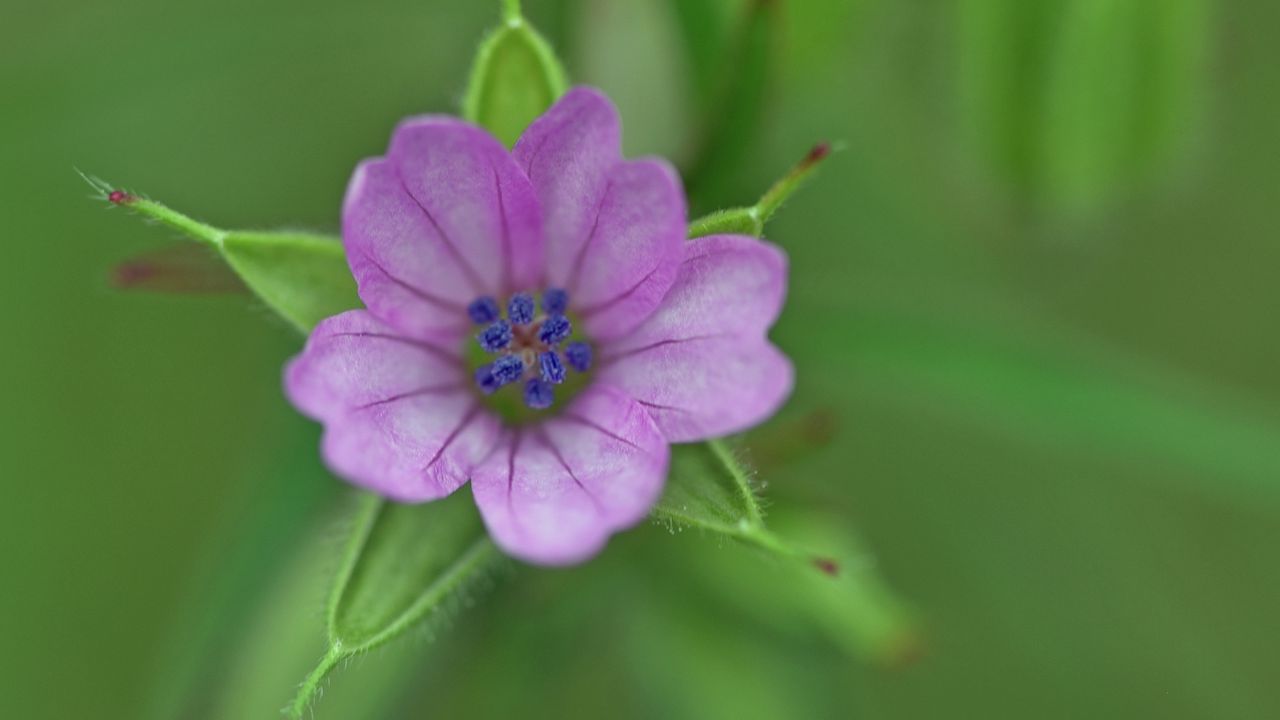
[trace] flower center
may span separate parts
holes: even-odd
[[[563,403],[585,384],[585,375],[591,366],[592,350],[587,342],[575,338],[573,324],[568,315],[569,294],[560,288],[549,288],[542,293],[540,307],[529,292],[516,293],[507,299],[504,312],[495,297],[483,296],[470,303],[467,309],[471,321],[480,327],[471,354],[474,381],[478,390],[505,419],[518,424],[532,420],[559,401]],[[517,386],[518,395],[502,389],[509,385]]]

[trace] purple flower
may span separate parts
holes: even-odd
[[[662,493],[671,443],[699,441],[743,430],[771,415],[791,391],[793,367],[765,337],[784,301],[786,262],[781,250],[751,237],[722,235],[686,242],[686,211],[680,180],[666,163],[653,159],[623,160],[617,112],[605,96],[590,88],[575,88],[529,127],[510,154],[485,131],[454,118],[430,116],[408,119],[396,129],[386,156],[362,162],[352,178],[343,207],[343,242],[366,309],[350,311],[321,322],[286,371],[286,393],[299,410],[325,424],[322,455],[338,476],[398,501],[440,499],[469,481],[490,535],[510,555],[538,564],[569,564],[597,554],[611,534],[641,521]],[[476,323],[500,328],[478,340]]]

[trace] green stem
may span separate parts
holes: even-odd
[[[293,701],[287,709],[289,716],[295,720],[300,720],[318,691],[326,676],[348,655],[340,643],[334,643],[316,667],[302,683]]]

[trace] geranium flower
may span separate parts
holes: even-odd
[[[487,132],[455,118],[436,116],[410,118],[396,129],[386,156],[365,161],[355,171],[343,204],[343,241],[365,308],[321,321],[285,373],[286,394],[299,410],[325,424],[321,453],[332,470],[344,479],[397,501],[416,502],[441,498],[469,481],[492,539],[510,555],[540,564],[572,564],[598,553],[611,534],[639,522],[659,499],[667,472],[670,444],[703,440],[743,430],[772,414],[792,389],[793,367],[765,337],[784,301],[786,261],[780,249],[750,236],[719,235],[686,242],[686,209],[680,179],[668,164],[658,159],[622,159],[618,113],[604,94],[576,87],[530,126],[510,153]]]

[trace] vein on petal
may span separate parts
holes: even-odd
[[[351,337],[360,337],[386,340],[403,344],[420,349],[458,366],[463,366],[462,358],[441,348],[426,342],[402,336],[385,333],[367,332],[341,332],[332,334],[328,338]]]
[[[576,294],[578,290],[578,284],[586,254],[596,238],[600,219],[606,202],[613,188],[613,179],[606,180],[606,185],[596,209],[595,218],[590,233],[579,249],[570,275],[565,285],[571,294]]]
[[[501,288],[504,293],[512,292],[512,253],[509,227],[500,177],[496,166],[492,167],[495,189],[498,203],[501,232],[501,251],[503,255],[502,267]]]
[[[465,314],[466,308],[462,305],[432,294],[392,274],[375,258],[362,248],[355,248],[365,260],[371,264],[390,281],[420,299],[448,311],[454,312],[461,315]]]
[[[558,417],[592,428],[618,442],[625,444],[642,453],[648,455],[649,451],[629,440],[620,436],[596,422],[575,413],[569,411],[565,411]]]
[[[360,411],[410,398],[434,394],[443,394],[462,390],[464,386],[460,382],[440,385],[430,386],[419,388],[394,395],[357,406],[353,410]]]
[[[419,208],[438,234],[446,248],[468,278],[471,283],[476,294],[481,295],[485,293],[485,284],[479,275],[462,254],[428,209],[412,192],[407,185],[397,164],[395,170],[397,179],[405,192]]]
[[[586,319],[598,313],[610,309],[628,298],[641,288],[645,284],[663,267],[661,262],[648,273],[627,290],[606,301],[601,302],[588,307],[581,311],[580,316]]]
[[[604,355],[601,359],[601,367],[612,364],[623,359],[652,350],[668,346],[731,336],[722,332],[694,336],[661,340],[640,347],[627,350],[614,354]]]
[[[422,471],[425,472],[429,471],[442,456],[445,451],[453,442],[467,425],[473,420],[480,410],[482,406],[477,402],[473,402],[468,411],[459,423],[445,440]]]
[[[537,427],[538,438],[552,453],[562,467],[582,492],[586,495],[602,516],[605,515],[605,509],[592,492],[583,484],[563,457],[560,451],[544,428]]]

